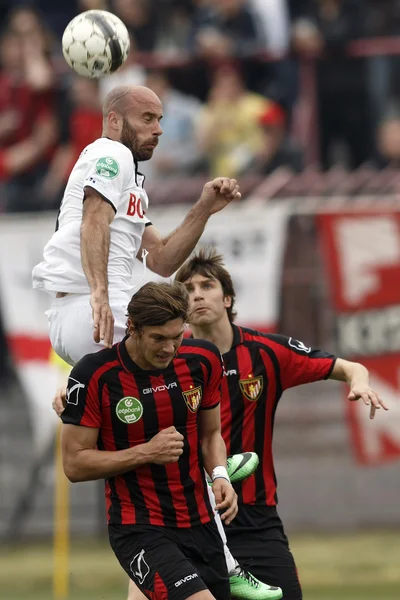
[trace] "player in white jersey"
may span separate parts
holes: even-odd
[[[51,308],[48,312],[50,339],[55,352],[72,366],[84,355],[101,349],[100,341],[107,347],[124,337],[126,325],[125,309],[129,302],[134,261],[145,252],[149,269],[163,276],[170,276],[181,266],[196,245],[210,216],[225,207],[230,201],[241,197],[236,180],[221,177],[205,184],[201,195],[184,220],[169,236],[163,238],[147,218],[148,199],[143,187],[143,177],[138,171],[138,162],[150,159],[161,135],[162,106],[160,100],[150,89],[137,86],[122,86],[110,91],[103,105],[103,136],[85,148],[74,167],[68,181],[58,216],[56,230],[44,250],[44,260],[33,269],[33,286],[51,293],[54,297]],[[249,588],[247,598],[270,598],[267,587],[254,579],[247,571],[239,570]],[[238,565],[226,547],[228,569],[232,572]],[[139,598],[137,588],[130,586],[130,599]]]
[[[148,199],[143,187],[143,178],[138,171],[138,161],[150,160],[161,133],[162,106],[158,97],[148,88],[137,86],[122,86],[111,91],[106,98],[103,108],[103,136],[84,149],[70,175],[60,209],[56,231],[44,249],[44,260],[33,269],[33,286],[56,295],[49,313],[50,337],[55,351],[71,365],[83,355],[99,348],[94,344],[101,341],[108,347],[116,340],[120,340],[125,330],[124,307],[128,305],[132,284],[132,274],[135,258],[141,258],[144,250],[147,254],[147,266],[161,276],[171,276],[190,254],[200,237],[211,214],[219,211],[232,200],[241,198],[236,180],[222,177],[206,183],[199,199],[175,231],[164,239],[147,218]],[[87,336],[90,321],[92,312],[94,333]]]

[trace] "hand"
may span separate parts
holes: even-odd
[[[148,448],[147,449],[150,455],[149,462],[157,464],[164,464],[173,463],[178,461],[183,452],[184,438],[182,434],[178,432],[174,426],[169,427],[169,428],[162,430],[151,439],[147,444]]]
[[[355,384],[351,386],[351,390],[348,396],[348,401],[356,401],[362,399],[365,405],[370,405],[370,419],[374,418],[376,410],[382,407],[384,410],[388,410],[387,406],[384,402],[374,390],[366,384]]]
[[[59,418],[65,409],[66,405],[66,394],[67,388],[65,387],[57,389],[56,393],[53,399],[52,406],[53,409]]]
[[[199,200],[199,203],[203,204],[207,209],[210,215],[219,212],[233,200],[239,200],[241,197],[237,180],[223,177],[218,177],[204,185],[203,191]]]
[[[226,526],[234,519],[238,511],[237,496],[230,482],[220,476],[219,478],[215,479],[212,485],[212,489],[215,496],[216,504],[215,510],[220,511],[224,511],[220,518],[225,522]]]
[[[93,292],[90,297],[90,302],[92,309],[93,322],[94,326],[93,338],[96,343],[102,341],[106,347],[112,347],[114,335],[114,317],[110,307],[108,298],[106,294],[100,294]]]

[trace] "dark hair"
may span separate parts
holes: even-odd
[[[218,254],[214,248],[206,248],[200,250],[195,254],[185,263],[181,267],[176,274],[175,281],[183,283],[191,279],[194,275],[198,274],[208,278],[217,280],[221,285],[224,295],[231,297],[231,306],[226,309],[229,320],[232,324],[236,316],[236,312],[233,310],[235,302],[236,295],[231,276],[225,267],[222,254]]]
[[[177,318],[182,318],[186,323],[189,309],[189,298],[188,293],[184,285],[176,281],[175,283],[153,282],[147,283],[134,294],[129,302],[127,316],[130,320],[135,330],[140,330],[145,326],[159,326]]]

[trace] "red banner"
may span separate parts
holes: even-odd
[[[400,457],[400,212],[382,213],[322,214],[318,218],[323,253],[333,306],[336,312],[337,354],[342,357],[362,362],[370,371],[372,385],[390,405],[390,413],[386,415],[378,413],[373,422],[369,418],[369,412],[361,402],[346,402],[353,445],[356,457],[361,463],[370,465],[382,463]]]

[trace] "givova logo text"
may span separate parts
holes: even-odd
[[[175,587],[179,587],[180,585],[198,577],[198,575],[197,573],[193,573],[175,582]]]
[[[161,391],[163,391],[178,387],[176,382],[171,382],[171,383],[154,387],[146,388],[143,390],[143,394],[149,394]]]

